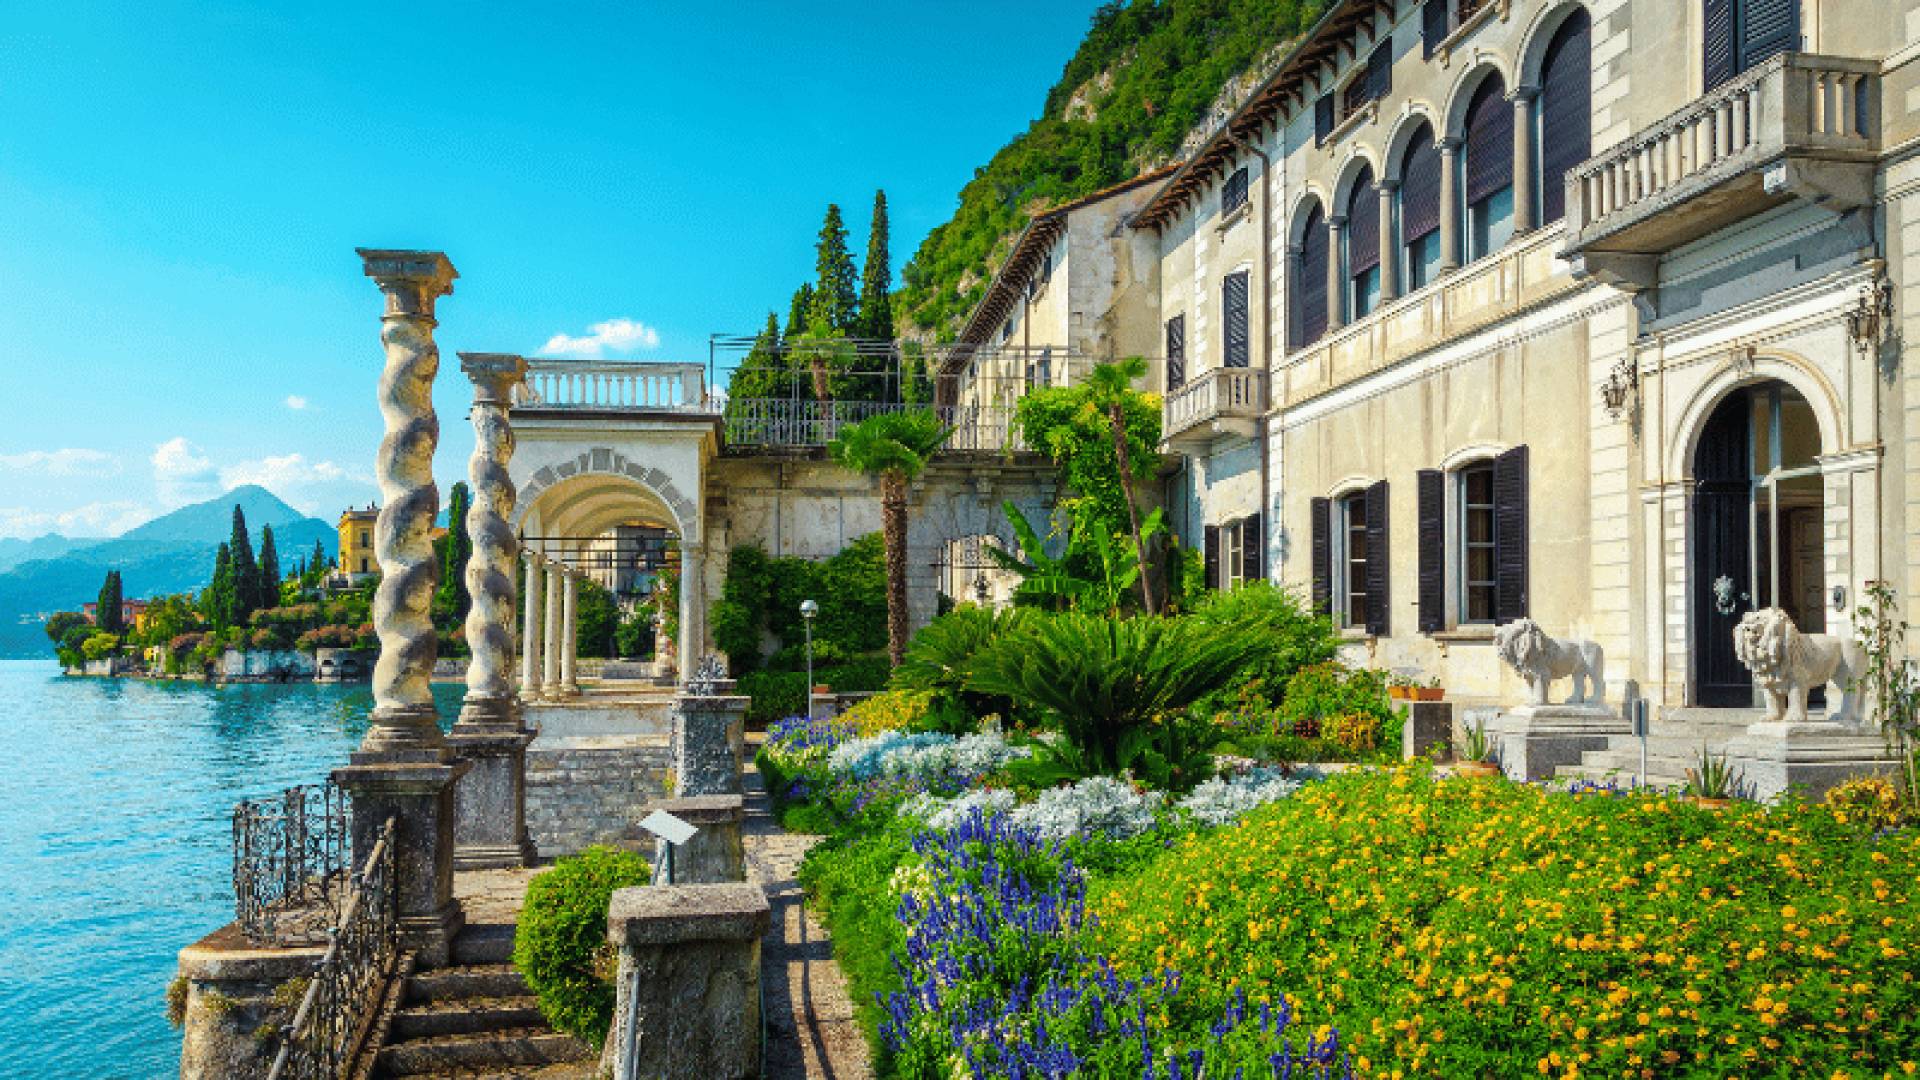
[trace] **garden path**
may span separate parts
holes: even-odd
[[[872,1075],[867,1042],[857,1020],[826,931],[807,910],[796,875],[799,863],[819,837],[786,833],[775,820],[760,774],[749,765],[745,778],[746,792],[745,853],[749,880],[765,887],[771,908],[771,921],[762,952],[762,985],[767,1037],[765,1075],[770,1080],[868,1080]]]

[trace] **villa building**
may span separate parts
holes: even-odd
[[[371,505],[365,508],[349,508],[341,513],[338,523],[338,560],[336,578],[348,586],[357,586],[378,575],[378,564],[373,543],[373,536],[379,513],[378,507]]]

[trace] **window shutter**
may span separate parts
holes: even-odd
[[[1248,272],[1243,271],[1227,275],[1223,281],[1224,367],[1243,368],[1248,367],[1250,353],[1248,311]]]
[[[1318,146],[1330,135],[1335,125],[1335,103],[1333,93],[1328,93],[1317,100],[1315,107],[1315,141]]]
[[[1379,231],[1380,227],[1378,190],[1370,169],[1364,168],[1353,188],[1348,201],[1348,223],[1346,233],[1348,266],[1347,271],[1349,277],[1356,277],[1379,265]]]
[[[1528,449],[1523,444],[1495,458],[1494,491],[1496,596],[1495,601],[1495,622],[1503,624],[1528,615]]]
[[[1422,13],[1423,58],[1430,58],[1435,50],[1446,37],[1449,30],[1449,10],[1453,0],[1425,0]]]
[[[1215,525],[1206,525],[1203,530],[1204,544],[1204,569],[1206,588],[1219,590],[1221,578],[1220,565],[1220,527]]]
[[[1591,155],[1590,20],[1584,9],[1576,8],[1560,27],[1548,45],[1542,65],[1540,108],[1542,200],[1542,225],[1560,221],[1565,211],[1565,173]]]
[[[1438,470],[1420,470],[1417,475],[1418,579],[1418,607],[1419,629],[1422,633],[1435,633],[1446,629],[1445,602],[1445,566],[1446,548],[1445,525],[1445,474]]]
[[[1324,498],[1313,498],[1310,503],[1311,535],[1311,595],[1314,611],[1324,614],[1330,612],[1332,592],[1331,541],[1331,500]]]
[[[1799,5],[1797,0],[1745,0],[1739,7],[1740,71],[1749,70],[1777,54],[1797,49],[1799,42]]]
[[[1181,387],[1185,381],[1185,361],[1184,314],[1169,319],[1166,325],[1166,339],[1167,389],[1172,390]]]
[[[1504,98],[1504,85],[1497,75],[1489,75],[1476,90],[1467,109],[1464,126],[1465,132],[1464,205],[1471,205],[1510,185],[1513,160],[1513,108]]]
[[[1296,348],[1311,344],[1325,333],[1328,322],[1327,276],[1329,253],[1329,239],[1325,216],[1317,205],[1310,212],[1304,232],[1299,263],[1299,279],[1292,290],[1297,300],[1298,307],[1294,323]]]
[[[1249,171],[1243,167],[1234,172],[1225,183],[1222,190],[1221,213],[1225,215],[1238,209],[1247,202],[1249,189]]]
[[[1738,70],[1734,38],[1734,0],[1703,0],[1703,67],[1704,89],[1710,90],[1732,78]]]
[[[1367,543],[1367,560],[1366,564],[1368,633],[1376,637],[1387,637],[1390,631],[1389,568],[1388,536],[1389,522],[1388,482],[1381,481],[1366,489],[1364,506]]]
[[[1257,513],[1241,521],[1242,549],[1242,579],[1249,582],[1261,580],[1265,575],[1261,535],[1262,516]]]
[[[1369,100],[1378,101],[1386,97],[1392,90],[1392,45],[1390,37],[1377,46],[1369,58],[1366,73],[1367,96]]]
[[[1423,123],[1414,133],[1402,159],[1400,178],[1401,241],[1404,246],[1438,230],[1440,217],[1440,160],[1431,127]]]

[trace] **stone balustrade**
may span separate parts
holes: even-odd
[[[515,409],[652,410],[703,412],[709,409],[704,379],[704,368],[699,364],[606,362],[529,358],[525,384],[514,392]]]
[[[1163,410],[1163,436],[1170,446],[1194,437],[1209,438],[1222,431],[1251,435],[1258,418],[1265,412],[1268,376],[1265,370],[1256,368],[1222,367],[1199,374],[1185,385],[1167,394]]]

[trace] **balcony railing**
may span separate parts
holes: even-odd
[[[1566,179],[1569,255],[1620,253],[1644,257],[1659,255],[1796,194],[1827,203],[1870,199],[1872,170],[1879,143],[1879,67],[1871,61],[1791,53],[1777,56],[1717,88],[1621,144],[1568,171]]]
[[[1164,402],[1163,437],[1169,444],[1210,439],[1217,434],[1251,435],[1266,406],[1267,371],[1255,368],[1221,367],[1202,373],[1186,385],[1169,393]]]
[[[728,403],[722,428],[725,444],[734,448],[769,447],[813,448],[826,446],[845,428],[879,414],[925,409],[930,406],[883,402],[790,400],[786,399],[744,399]],[[931,409],[952,431],[942,449],[962,451],[991,451],[1018,450],[1024,448],[1012,424],[1012,408],[996,406],[951,406]]]
[[[549,359],[530,359],[525,383],[516,390],[514,407],[533,409],[630,410],[701,412],[708,410],[703,367],[699,364],[598,362]]]

